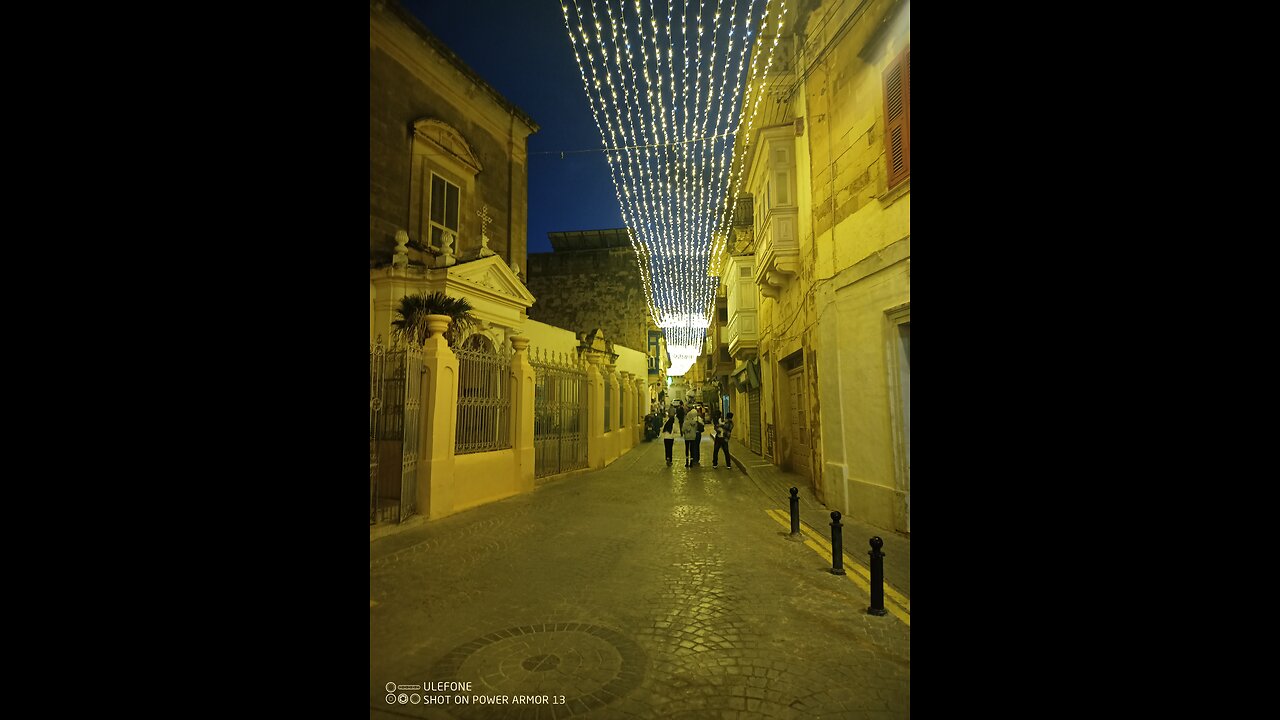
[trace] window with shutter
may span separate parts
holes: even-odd
[[[892,61],[883,74],[885,93],[885,150],[888,169],[888,187],[892,188],[910,176],[910,63],[908,46]]]

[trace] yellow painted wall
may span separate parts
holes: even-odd
[[[515,456],[511,448],[492,452],[456,455],[454,462],[454,512],[463,510],[517,494],[515,471]]]
[[[899,0],[873,0],[865,6],[843,0],[825,0],[796,22],[803,39],[799,67],[804,76],[803,89],[791,96],[790,118],[804,118],[804,133],[795,139],[797,219],[801,269],[775,300],[758,295],[763,389],[763,436],[772,424],[775,435],[774,463],[783,464],[790,441],[786,377],[778,363],[803,348],[808,422],[812,434],[810,466],[815,492],[830,505],[886,528],[901,527],[902,501],[896,462],[886,354],[887,308],[909,304],[910,179],[889,190],[885,157],[883,71],[910,41],[910,3]],[[747,187],[763,187],[763,177],[752,176]],[[761,216],[763,198],[757,193],[757,217]],[[745,414],[746,396],[739,398]],[[847,22],[861,8],[861,15]]]
[[[636,378],[646,378],[648,370],[647,356],[644,352],[614,344],[614,351],[618,356],[614,366],[618,373],[629,372]]]
[[[909,248],[898,247],[892,249],[893,261],[854,281],[823,295],[826,302],[821,312],[820,329],[833,349],[829,357],[822,357],[821,373],[838,376],[838,380],[822,389],[827,407],[835,407],[839,417],[832,416],[826,441],[826,454],[829,493],[826,500],[829,505],[880,527],[903,529],[903,496],[895,460],[894,399],[892,385],[897,327],[885,312],[902,306],[910,300]]]
[[[568,330],[530,319],[526,319],[520,330],[520,334],[530,339],[529,349],[534,355],[538,351],[548,351],[575,357],[579,342],[575,333]]]
[[[579,340],[574,332],[538,321],[526,319],[520,330],[520,334],[530,339],[530,350],[546,350],[576,356]],[[616,372],[631,372],[635,377],[643,379],[647,377],[648,367],[646,354],[642,351],[615,344],[612,351],[618,355],[615,365]]]
[[[887,189],[883,113],[883,70],[910,41],[910,5],[889,0],[876,0],[822,58],[810,57],[804,61],[813,67],[804,89],[808,112],[807,131],[810,172],[812,230],[818,244],[816,277],[828,277],[909,234],[910,204],[909,179],[892,191]],[[887,12],[897,7],[886,28],[867,45]],[[842,3],[828,0],[819,11],[827,11]]]

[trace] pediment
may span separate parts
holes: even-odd
[[[451,266],[447,269],[447,280],[477,289],[492,299],[527,308],[535,302],[534,297],[500,256],[495,255],[473,261]]]
[[[478,173],[483,169],[479,160],[459,131],[450,125],[438,120],[425,118],[414,122],[414,128],[415,136],[435,145],[442,151],[452,156]]]

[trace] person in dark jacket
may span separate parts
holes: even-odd
[[[666,463],[669,467],[672,463],[672,458],[673,444],[676,437],[680,435],[681,430],[678,418],[673,410],[668,410],[665,418],[662,424],[662,436],[665,448],[665,453]]]
[[[731,432],[733,428],[733,413],[727,413],[723,419],[716,422],[715,429],[713,456],[713,467],[717,467],[719,453],[723,449],[725,460],[725,467],[732,468],[731,463],[728,444]]]
[[[700,466],[700,450],[702,437],[705,426],[705,417],[701,406],[695,406],[686,417],[687,421],[690,417],[695,425],[696,433],[693,449],[693,466]]]

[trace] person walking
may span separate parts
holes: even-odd
[[[696,458],[697,449],[696,444],[698,433],[698,424],[695,411],[691,408],[685,416],[685,420],[681,425],[681,434],[685,442],[685,466],[689,467],[697,465]]]
[[[717,467],[719,453],[723,449],[725,460],[725,468],[732,468],[729,450],[729,441],[733,425],[733,413],[727,413],[724,418],[716,423],[713,454],[713,467]]]
[[[702,436],[705,429],[705,418],[701,406],[696,406],[691,410],[693,421],[695,425],[696,433],[693,449],[693,466],[700,466],[700,451]]]
[[[674,410],[668,410],[666,418],[662,425],[662,436],[665,448],[665,457],[667,466],[672,465],[672,458],[673,444],[677,436],[680,435],[681,428]]]

